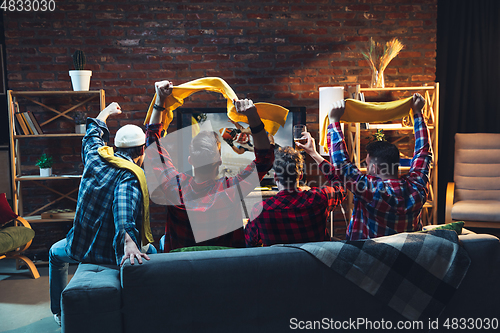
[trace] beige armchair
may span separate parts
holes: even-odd
[[[465,221],[465,227],[496,228],[500,228],[500,134],[494,134],[478,133],[470,134],[456,133],[455,141],[454,183],[448,183],[446,203],[446,223],[457,221]]]

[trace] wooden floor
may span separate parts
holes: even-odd
[[[0,261],[0,332],[17,333],[44,333],[61,332],[60,328],[54,321],[50,308],[48,269],[48,263],[35,263],[40,274],[40,278],[36,279],[31,278],[28,269],[18,270],[15,269],[15,260],[11,259],[4,259]],[[71,278],[78,265],[70,265],[70,276]]]

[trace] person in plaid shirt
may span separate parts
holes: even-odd
[[[339,179],[331,170],[331,164],[324,160],[315,148],[315,141],[307,131],[302,133],[308,139],[305,144],[295,143],[299,148],[303,148],[315,161],[329,181],[329,186],[324,186],[320,188],[313,188],[303,191],[298,186],[298,182],[303,176],[304,159],[301,153],[291,147],[280,147],[275,152],[274,168],[275,172],[275,180],[279,191],[277,195],[255,205],[245,229],[245,239],[247,247],[260,246],[269,246],[274,244],[295,243],[300,243],[331,240],[326,226],[329,214],[336,206],[340,205],[345,196],[345,191]]]
[[[155,82],[157,97],[146,133],[146,160],[153,165],[152,169],[168,205],[165,231],[163,251],[167,252],[182,247],[209,245],[215,246],[244,247],[243,218],[241,211],[242,199],[254,189],[271,168],[274,157],[274,151],[271,146],[263,124],[251,100],[238,100],[234,101],[237,112],[246,115],[253,135],[255,150],[255,160],[236,176],[231,178],[224,177],[217,179],[219,167],[221,163],[220,148],[221,143],[217,133],[210,131],[202,131],[191,141],[189,163],[194,166],[194,177],[178,171],[175,167],[168,151],[162,146],[160,138],[163,127],[161,120],[164,102],[171,93],[174,86],[169,81]],[[234,222],[241,227],[234,230]]]
[[[403,232],[419,231],[421,227],[419,216],[428,194],[429,171],[431,160],[431,151],[428,130],[420,110],[425,106],[425,99],[419,94],[414,94],[412,104],[414,120],[415,144],[414,154],[408,174],[399,177],[399,151],[396,146],[386,142],[374,142],[367,146],[367,175],[362,174],[356,166],[350,162],[339,121],[345,110],[344,100],[335,103],[329,114],[330,122],[328,129],[328,144],[332,162],[336,173],[342,177],[347,187],[354,195],[354,207],[351,220],[347,232],[347,240],[353,240],[373,238]]]
[[[137,178],[132,172],[111,166],[98,154],[98,148],[102,147],[109,138],[109,131],[106,123],[107,117],[122,113],[119,105],[113,102],[100,112],[97,118],[87,118],[87,129],[82,145],[82,157],[84,168],[79,190],[73,227],[68,233],[66,238],[55,243],[49,251],[49,276],[51,308],[55,320],[60,326],[60,304],[61,294],[68,281],[68,263],[86,262],[100,264],[123,264],[128,258],[133,265],[135,258],[142,265],[142,258],[149,260],[148,256],[140,251],[140,241],[139,233],[142,223],[142,195]],[[141,166],[144,158],[144,132],[136,126],[131,129],[128,124],[119,129],[115,138],[115,144],[118,146],[116,156]],[[148,253],[156,253],[151,244],[148,248]],[[118,143],[120,135],[123,140]]]

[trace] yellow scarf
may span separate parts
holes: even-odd
[[[354,122],[379,123],[401,118],[405,117],[409,114],[411,107],[412,96],[401,100],[386,102],[362,102],[358,100],[351,99],[347,99],[345,103],[345,111],[340,120],[344,122]],[[323,120],[322,134],[320,132],[320,145],[328,151],[327,142],[327,128],[329,124],[328,114]]]
[[[241,114],[237,113],[232,100],[239,99],[230,86],[222,79],[215,77],[208,77],[191,81],[174,87],[171,95],[167,98],[164,106],[167,112],[163,118],[163,123],[165,130],[173,119],[173,110],[184,104],[184,99],[196,92],[203,91],[209,91],[221,93],[227,100],[227,106],[228,116],[232,121],[248,123],[247,117]],[[255,103],[258,112],[264,124],[265,130],[274,136],[278,130],[280,125],[284,126],[288,113],[287,109],[278,105],[267,103]],[[144,124],[148,124],[151,116],[156,98],[156,92],[149,107],[147,115]]]
[[[140,232],[141,236],[142,246],[154,242],[154,240],[151,231],[150,224],[149,201],[149,196],[146,179],[144,172],[141,168],[134,163],[119,157],[114,156],[114,152],[112,147],[104,146],[97,149],[100,156],[113,166],[121,169],[125,169],[131,171],[138,179],[142,194],[143,200],[143,215],[142,228]]]

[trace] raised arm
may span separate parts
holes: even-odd
[[[323,158],[316,150],[315,141],[312,137],[309,132],[302,132],[303,136],[306,137],[307,141],[304,145],[299,142],[296,142],[296,145],[300,148],[304,149],[305,152],[313,158],[313,159],[318,165],[323,174],[327,177],[330,182],[339,182],[340,180],[336,174],[332,171],[332,167],[331,163]]]
[[[327,139],[331,161],[337,172],[344,176],[348,170],[345,168],[352,165],[359,172],[355,166],[350,161],[340,124],[340,119],[345,110],[345,102],[341,100],[332,104],[332,108],[328,115],[331,123],[328,127],[328,137]]]
[[[414,121],[415,142],[414,155],[410,167],[409,175],[411,180],[425,187],[428,182],[429,171],[432,158],[432,154],[429,139],[429,133],[424,119],[421,112],[422,109],[425,104],[425,99],[419,94],[415,94],[413,97],[412,106]]]
[[[173,150],[178,148],[176,147],[177,143],[168,137],[162,138],[161,133],[163,129],[162,118],[162,114],[164,110],[163,106],[167,97],[172,93],[173,85],[170,81],[167,80],[154,83],[157,97],[153,109],[149,123],[146,127],[146,140],[145,163],[146,176],[155,178],[148,178],[148,182],[154,179],[161,185],[163,192],[156,195],[163,196],[169,202],[175,205],[180,204],[180,200],[176,183],[172,181],[178,176],[184,177],[175,167],[170,154],[173,152],[173,156],[177,155]],[[170,153],[167,150],[164,145],[168,146],[168,142],[172,143],[169,147]]]
[[[340,178],[347,188],[361,199],[369,201],[373,198],[373,193],[370,189],[370,181],[373,177],[365,175],[357,168],[355,164],[351,162],[349,156],[340,124],[340,119],[345,110],[345,104],[344,100],[341,100],[333,103],[331,111],[329,113],[329,118],[331,123],[328,129],[328,143],[329,151],[334,171]]]
[[[107,118],[110,116],[120,114],[122,113],[121,108],[118,103],[114,102],[112,102],[104,109],[100,112],[96,119],[103,121],[106,125]]]
[[[269,139],[262,122],[252,101],[247,99],[243,100],[234,100],[234,102],[237,112],[246,115],[251,129],[254,141],[255,160],[236,176],[229,179],[229,186],[240,186],[242,198],[244,197],[254,189],[272,167],[274,160],[274,149],[271,147]],[[248,177],[256,171],[257,171],[257,177]]]
[[[85,135],[82,141],[82,160],[85,165],[88,157],[93,154],[98,154],[97,149],[100,147],[104,146],[109,139],[109,131],[106,124],[107,119],[109,116],[121,114],[122,112],[120,106],[115,102],[111,102],[107,107],[100,111],[99,115],[95,118],[87,118],[87,130]]]
[[[307,141],[304,145],[299,142],[295,142],[298,147],[303,149],[307,154],[311,156],[315,162],[319,165],[326,160],[316,151],[315,141],[312,137],[309,132],[302,132],[302,136],[306,137]]]
[[[296,145],[304,150],[318,165],[321,171],[324,175],[330,182],[330,187],[326,188],[327,187],[323,188],[324,193],[329,197],[330,202],[330,206],[334,207],[336,205],[340,204],[346,195],[344,187],[338,176],[334,173],[332,169],[332,165],[327,161],[317,152],[314,137],[313,139],[309,132],[303,132],[302,134],[307,138],[307,142],[304,145],[296,141]]]
[[[165,81],[156,82],[155,85],[156,98],[155,103],[153,107],[153,111],[150,119],[149,124],[156,124],[161,123],[162,113],[165,109],[163,106],[167,97],[172,93],[173,87],[173,83],[167,80],[163,80]]]
[[[255,149],[270,149],[270,144],[267,133],[264,129],[264,126],[258,113],[256,108],[251,100],[245,99],[243,100],[235,100],[233,101],[235,105],[237,112],[247,116],[248,122],[254,139],[254,143]]]

